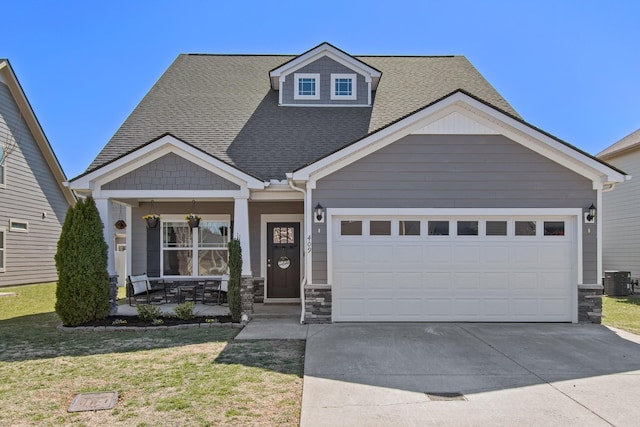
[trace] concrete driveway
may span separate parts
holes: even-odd
[[[301,422],[302,427],[329,426],[485,426],[573,425],[586,426],[630,426],[640,424],[640,337],[597,325],[555,324],[448,324],[337,324],[320,327],[310,326],[307,338]]]

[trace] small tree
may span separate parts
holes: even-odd
[[[76,205],[68,210],[62,230],[55,259],[58,273],[58,283],[56,291],[57,300],[55,306],[56,311],[65,325],[76,325],[89,321],[106,317],[109,313],[109,285],[107,269],[107,252],[108,248],[103,235],[103,225],[94,201],[92,197],[88,197],[85,201],[80,200]]]
[[[228,293],[227,295],[229,308],[233,322],[239,322],[241,318],[241,297],[240,293],[242,266],[242,257],[240,241],[237,238],[232,240],[228,244],[229,253],[228,251],[229,261],[228,260],[229,271]]]

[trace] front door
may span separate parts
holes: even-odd
[[[266,299],[300,299],[300,245],[299,241],[300,231],[300,224],[292,222],[267,223],[267,276]]]

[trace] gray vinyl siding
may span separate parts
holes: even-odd
[[[146,238],[146,223],[142,218],[142,216],[152,212],[151,205],[147,202],[143,202],[137,207],[132,208],[132,240],[131,244],[132,258],[131,274],[140,274],[145,273],[147,268]],[[200,215],[230,215],[233,222],[233,202],[197,202],[196,209],[196,213]],[[193,211],[192,203],[190,202],[154,202],[154,211],[162,217],[164,215],[184,215]]]
[[[318,202],[326,208],[584,208],[596,202],[596,193],[592,188],[591,181],[503,136],[497,135],[410,135],[318,181],[313,197],[312,206]],[[596,226],[583,227],[583,282],[596,284]],[[327,282],[326,226],[322,224],[321,233],[313,233],[313,282],[319,284]]]
[[[171,153],[149,163],[102,186],[102,190],[155,190],[159,189],[170,190],[239,190],[239,186],[181,157]]]
[[[0,286],[50,282],[58,280],[54,259],[63,222],[69,206],[59,185],[25,122],[19,116],[18,109],[6,85],[0,82],[0,134],[3,138],[9,126],[13,131],[18,123],[16,132],[18,147],[6,160],[6,186],[0,186],[0,228],[5,228],[6,244],[5,272],[0,272]],[[9,223],[10,219],[28,222],[28,232],[10,231]]]
[[[599,207],[598,212],[602,215],[603,229],[603,266],[604,270],[630,271],[634,278],[640,277],[640,150],[637,149],[606,161],[634,177],[629,181],[619,184],[611,191],[603,193],[603,206]]]
[[[359,105],[368,105],[368,86],[363,76],[327,57],[323,57],[310,64],[286,76],[282,91],[282,103],[287,105],[302,104],[306,105],[313,104]],[[316,100],[298,100],[294,99],[294,93],[296,89],[296,84],[295,73],[316,73],[320,74],[320,99]],[[331,100],[331,93],[332,89],[331,82],[331,74],[356,74],[356,84],[357,96],[355,100]]]
[[[257,277],[260,273],[261,253],[260,245],[261,241],[261,214],[304,214],[303,202],[249,202],[249,223],[251,266],[253,276]],[[140,274],[146,272],[147,261],[146,246],[146,224],[142,216],[151,212],[150,203],[141,203],[139,207],[132,208],[132,274]],[[233,202],[197,202],[197,213],[201,215],[210,214],[229,214],[233,222],[234,209]],[[159,203],[155,202],[155,211],[161,215],[170,215],[185,214],[191,210],[191,203]]]
[[[249,207],[249,222],[251,261],[251,269],[254,277],[259,277],[261,270],[261,219],[261,215],[266,214],[304,214],[304,206],[302,202],[250,202]],[[301,236],[302,239],[302,231]]]

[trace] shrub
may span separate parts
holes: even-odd
[[[156,306],[143,304],[137,306],[137,311],[139,319],[143,321],[153,321],[161,317],[162,313],[160,309]]]
[[[58,274],[58,282],[56,290],[55,310],[65,325],[78,325],[92,320],[104,318],[109,314],[109,282],[107,270],[107,252],[108,248],[103,236],[103,225],[93,198],[88,196],[87,200],[79,200],[75,206],[68,209],[55,256],[56,267]]]
[[[227,296],[229,308],[233,322],[239,322],[241,318],[241,298],[240,293],[242,264],[242,255],[240,242],[238,238],[231,240],[228,244],[228,255],[229,259],[228,263],[229,269],[229,274],[228,291]]]
[[[192,302],[186,302],[175,306],[174,310],[176,317],[182,320],[189,320],[195,317],[194,312],[195,304]]]

